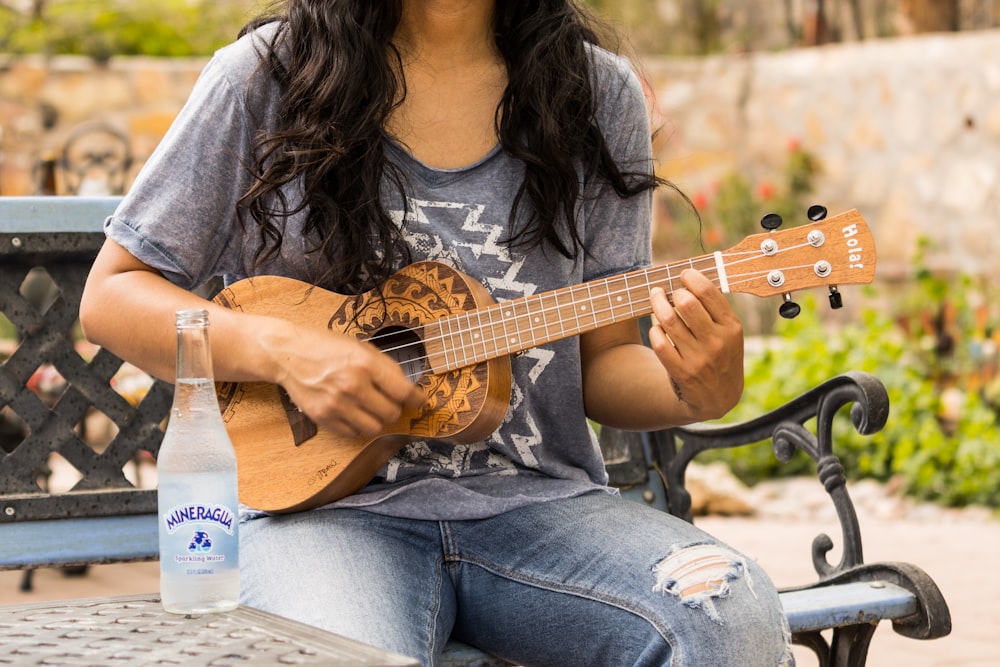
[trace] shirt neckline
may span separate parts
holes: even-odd
[[[407,149],[389,135],[383,133],[384,140],[390,151],[395,157],[407,163],[409,171],[416,175],[429,185],[436,186],[445,185],[458,180],[492,160],[495,156],[501,152],[501,146],[499,142],[493,146],[490,150],[477,160],[467,165],[453,168],[439,168],[428,165],[417,158]]]

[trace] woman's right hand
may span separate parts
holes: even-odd
[[[317,424],[342,437],[375,436],[399,418],[405,408],[417,408],[426,401],[422,390],[407,378],[398,363],[373,345],[341,333],[295,327],[294,331],[275,336],[264,336],[261,341],[265,353],[279,369],[274,381],[283,387],[297,407]]]

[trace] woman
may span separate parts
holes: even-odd
[[[474,277],[501,302],[649,265],[650,191],[656,186],[642,87],[625,61],[601,49],[582,12],[569,0],[288,0],[280,14],[260,19],[209,63],[188,103],[107,227],[108,239],[88,281],[81,316],[87,337],[165,379],[174,375],[173,313],[181,308],[208,307],[213,327],[215,379],[277,383],[312,421],[343,437],[370,436],[428,399],[393,359],[369,344],[336,332],[304,330],[278,318],[235,312],[205,302],[192,291],[215,276],[286,275],[347,294],[368,290],[411,261],[442,261]],[[658,428],[721,416],[737,402],[742,390],[742,328],[720,292],[700,273],[686,270],[670,303],[659,287],[649,294],[657,321],[644,348],[633,320],[527,351],[514,359],[510,410],[499,429],[481,442],[457,446],[429,440],[408,444],[360,491],[317,510],[274,516],[246,508],[241,522],[243,602],[433,663],[450,635],[519,664],[790,665],[784,621],[774,588],[757,566],[683,521],[621,499],[609,488],[599,450],[586,419],[632,429]]]

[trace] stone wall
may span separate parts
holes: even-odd
[[[38,161],[45,155],[63,156],[63,150],[76,131],[107,127],[127,137],[133,159],[126,182],[130,181],[165,133],[190,91],[205,62],[199,59],[120,58],[102,66],[85,57],[33,57],[5,60],[0,56],[0,158],[0,195],[28,195],[36,193]],[[75,192],[64,172],[59,171],[58,194]]]
[[[662,130],[657,144],[662,172],[689,194],[704,190],[735,169],[756,180],[778,169],[792,140],[815,155],[823,167],[814,198],[834,212],[858,207],[875,229],[880,255],[880,278],[900,277],[914,254],[918,237],[927,236],[940,249],[929,256],[932,265],[976,273],[996,273],[1000,241],[995,213],[1000,207],[996,183],[1000,175],[1000,31],[921,36],[775,53],[711,57],[697,60],[649,59],[641,63],[655,97],[654,121]],[[80,58],[0,60],[0,125],[3,131],[0,195],[32,194],[32,167],[45,151],[59,151],[74,128],[97,119],[127,135],[135,159],[130,174],[141,166],[182,104],[205,61],[195,60],[113,59],[102,67]],[[59,190],[70,191],[64,176]]]
[[[818,157],[822,170],[815,198],[833,212],[857,207],[874,227],[879,251],[880,278],[898,277],[912,258],[918,237],[926,236],[937,249],[927,259],[935,267],[996,275],[1000,250],[1000,191],[1000,31],[942,34],[738,57],[718,57],[686,62],[645,62],[657,100],[657,115],[666,120],[664,148],[660,155],[666,175],[688,192],[698,192],[734,168],[752,177],[773,171],[783,160],[789,141],[796,141]]]

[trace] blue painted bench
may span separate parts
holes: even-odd
[[[156,490],[136,488],[123,474],[124,465],[144,454],[155,457],[162,437],[161,424],[169,410],[172,386],[156,381],[136,406],[112,389],[111,380],[123,362],[104,349],[85,360],[74,347],[74,329],[85,276],[103,240],[102,222],[116,207],[118,198],[0,198],[0,308],[20,340],[0,360],[0,569],[38,569],[157,559]],[[864,563],[860,527],[846,487],[843,469],[833,450],[833,423],[841,408],[850,404],[850,418],[858,431],[867,435],[881,430],[888,416],[888,397],[882,384],[870,375],[850,372],[833,378],[771,412],[739,425],[699,425],[650,433],[634,433],[602,428],[601,442],[611,479],[624,496],[691,520],[691,498],[685,486],[685,471],[692,458],[707,450],[771,442],[777,457],[785,461],[798,449],[815,459],[819,477],[837,511],[841,526],[842,558],[836,565],[825,560],[833,541],[824,534],[814,539],[813,560],[818,580],[780,594],[796,642],[813,650],[820,665],[863,665],[877,624],[889,620],[896,632],[919,640],[947,636],[951,626],[948,607],[937,586],[920,567],[905,562]],[[58,453],[80,472],[82,479],[67,493],[49,493],[44,484],[46,466],[52,453]],[[115,425],[112,441],[100,453],[88,444],[82,432],[85,416],[98,409]],[[449,666],[505,664],[466,646],[450,643],[442,664]],[[57,396],[43,396],[32,389],[32,377],[44,364],[55,368],[65,381]]]

